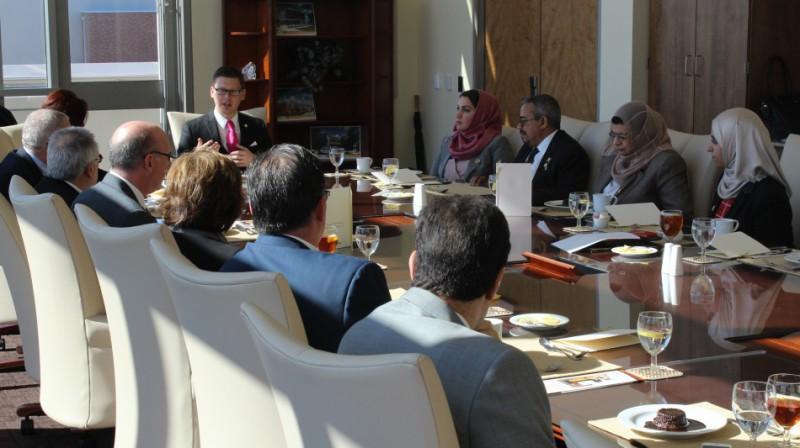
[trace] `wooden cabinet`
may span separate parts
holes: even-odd
[[[515,126],[518,119],[521,98],[530,92],[529,76],[536,76],[538,80],[537,93],[546,93],[554,96],[559,102],[564,115],[592,121],[597,117],[597,0],[482,0],[482,30],[483,42],[477,42],[476,70],[479,74],[479,84],[499,98],[506,125]]]
[[[223,0],[224,29],[224,64],[242,68],[250,61],[256,65],[256,79],[246,81],[247,96],[242,105],[243,109],[261,106],[266,107],[268,128],[274,142],[288,142],[310,147],[310,128],[316,126],[361,126],[361,152],[376,159],[393,156],[393,0],[345,0],[281,1],[280,4],[312,4],[317,35],[279,35],[277,28],[278,0]],[[339,54],[340,63],[332,67],[324,78],[314,84],[313,98],[316,119],[284,121],[278,119],[277,101],[279,89],[305,86],[299,70],[304,65],[301,53],[315,52],[318,59],[320,51]]]
[[[652,0],[651,5],[649,76],[649,103],[655,109],[661,112],[670,128],[685,132],[701,134],[709,132],[711,121],[718,113],[733,107],[746,107],[756,110],[760,101],[767,93],[766,62],[770,56],[781,55],[790,65],[796,81],[800,75],[799,49],[790,43],[794,41],[792,27],[800,23],[800,3],[793,0]]]

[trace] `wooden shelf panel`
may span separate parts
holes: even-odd
[[[322,87],[350,87],[361,86],[366,84],[366,82],[361,80],[333,80],[331,81],[323,81],[319,83]],[[277,84],[279,88],[286,87],[302,87],[306,85],[303,82],[299,81],[278,81]]]
[[[264,37],[269,35],[269,33],[264,31],[231,31],[227,34],[231,37]]]
[[[339,35],[335,34],[331,34],[319,35],[314,36],[286,35],[278,35],[275,37],[279,40],[368,40],[368,35],[358,34],[353,35],[351,34],[343,34]]]
[[[364,122],[360,120],[314,120],[310,121],[277,121],[274,123],[278,126],[345,126],[349,125],[356,126],[363,126]]]
[[[259,78],[255,79],[245,80],[246,85],[247,84],[250,83],[254,84],[261,83],[268,83],[270,80],[267,78]]]

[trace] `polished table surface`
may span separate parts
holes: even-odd
[[[580,334],[600,329],[635,328],[639,311],[662,310],[673,314],[673,340],[657,359],[684,373],[683,377],[549,396],[554,423],[566,418],[581,421],[609,417],[630,406],[648,403],[688,403],[708,401],[729,409],[733,382],[744,380],[765,380],[770,373],[800,371],[800,360],[784,353],[772,353],[753,346],[748,340],[760,336],[780,336],[800,330],[800,277],[761,270],[733,262],[728,262],[701,267],[684,263],[685,275],[677,277],[661,277],[660,258],[637,262],[610,261],[610,253],[586,254],[609,272],[574,276],[569,282],[527,270],[523,264],[509,264],[500,289],[503,300],[512,305],[515,313],[535,311],[550,312],[565,315],[571,320],[564,334]],[[373,222],[382,226],[381,244],[372,259],[387,266],[386,274],[390,287],[409,287],[407,259],[414,246],[414,221],[408,206],[383,205],[370,191],[359,192],[353,182],[354,219]],[[541,231],[540,219],[533,217],[512,225],[513,252],[527,243],[531,251],[553,256],[559,253],[550,246],[554,238]],[[625,367],[647,365],[650,356],[638,345],[591,354],[587,364],[594,357]],[[544,221],[558,237],[563,224],[573,225],[574,221]],[[701,294],[702,281],[713,282],[713,293]],[[744,339],[738,342],[729,342],[732,337]],[[356,248],[351,255],[361,256]],[[348,180],[339,180],[346,188]],[[341,253],[351,253],[349,249],[341,249]]]

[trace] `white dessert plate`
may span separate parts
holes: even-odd
[[[617,417],[623,425],[632,430],[655,438],[672,439],[681,439],[692,438],[717,431],[723,428],[728,422],[727,418],[722,415],[698,406],[674,404],[652,404],[633,407],[621,411]],[[686,414],[687,419],[697,421],[703,424],[705,428],[683,431],[669,431],[649,428],[644,425],[653,420],[659,410],[664,408],[675,408],[683,410]]]
[[[549,313],[526,313],[513,316],[509,319],[511,324],[527,329],[532,330],[553,329],[562,327],[569,323],[569,318],[561,315]]]
[[[800,264],[800,251],[795,251],[785,255],[784,259],[789,262],[797,264]]]
[[[612,248],[611,252],[618,255],[629,258],[644,258],[649,257],[657,253],[658,249],[652,247],[644,246],[629,246],[625,245]]]

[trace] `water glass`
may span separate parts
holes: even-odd
[[[772,393],[769,398],[773,416],[777,424],[784,429],[782,447],[791,447],[791,429],[795,424],[800,423],[800,375],[794,374],[780,373],[770,375],[767,382],[772,386]]]
[[[360,225],[356,227],[355,236],[357,245],[361,252],[371,261],[371,255],[376,251],[380,241],[380,230],[378,225]]]
[[[706,262],[706,254],[705,256],[706,248],[712,243],[715,233],[715,229],[713,220],[709,218],[695,218],[692,223],[692,236],[695,242],[701,249],[701,253],[700,262]]]
[[[493,174],[488,176],[487,184],[489,189],[494,193],[496,193],[496,175]]]
[[[643,347],[651,356],[651,360],[649,373],[655,378],[660,370],[657,364],[657,355],[663,351],[670,342],[673,326],[671,314],[666,312],[658,311],[646,311],[639,314],[637,322],[637,333],[640,343]]]
[[[329,154],[329,159],[335,168],[334,176],[337,177],[343,176],[339,171],[339,168],[343,162],[345,153],[343,148],[339,147],[330,147]]]
[[[683,216],[681,210],[664,210],[660,212],[660,227],[666,241],[676,243],[682,239]]]
[[[588,211],[591,205],[591,200],[588,192],[571,192],[568,198],[568,202],[571,214],[577,219],[576,230],[580,230],[585,228],[581,224],[582,219]]]
[[[732,402],[731,407],[737,423],[743,432],[749,436],[751,442],[751,446],[755,446],[756,439],[766,431],[769,426],[774,410],[771,406],[769,398],[774,394],[774,389],[772,385],[765,382],[755,381],[743,381],[735,383],[732,393]]]
[[[690,288],[690,299],[692,304],[713,304],[716,292],[712,278],[703,272],[703,273],[695,277],[692,281]]]
[[[384,158],[382,162],[382,170],[385,175],[390,178],[394,179],[399,169],[399,158]]]

